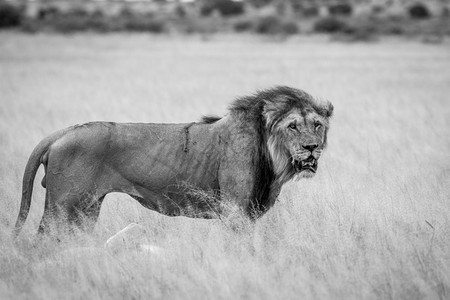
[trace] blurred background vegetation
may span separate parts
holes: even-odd
[[[196,33],[207,35],[222,32],[249,33],[282,36],[317,33],[328,34],[352,40],[372,40],[381,35],[421,36],[428,41],[439,41],[450,34],[450,0],[429,0],[425,1],[405,0],[323,0],[319,1],[307,0],[213,0],[0,0],[0,29],[14,29],[32,33],[45,31],[67,33],[90,31],[105,33],[111,32],[130,31],[173,34]]]

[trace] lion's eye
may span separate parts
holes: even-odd
[[[316,130],[319,130],[322,126],[322,124],[318,122],[315,122],[314,125]]]
[[[297,128],[295,123],[292,123],[288,125],[288,129],[289,128],[293,130],[295,130]]]

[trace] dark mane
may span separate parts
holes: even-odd
[[[204,124],[212,124],[220,120],[221,118],[222,117],[214,116],[204,116],[202,117],[200,122]]]
[[[256,218],[260,216],[273,205],[269,199],[271,188],[275,188],[274,181],[277,179],[270,156],[267,144],[270,129],[273,124],[266,125],[264,109],[273,108],[271,112],[275,120],[279,120],[285,114],[295,107],[302,109],[306,107],[310,107],[315,110],[321,115],[328,118],[332,112],[332,105],[324,106],[307,93],[301,90],[292,88],[285,86],[278,86],[271,89],[262,90],[253,95],[239,98],[232,103],[229,108],[230,112],[242,118],[251,126],[256,130],[258,148],[253,162],[256,169],[256,180],[247,212],[251,217]]]
[[[307,93],[301,90],[285,86],[278,86],[273,88],[259,91],[254,95],[238,98],[230,105],[229,110],[233,112],[242,112],[252,117],[255,121],[261,113],[265,103],[276,103],[281,100],[281,96],[285,104],[284,106],[286,109],[290,109],[294,107],[302,108],[309,105],[321,115],[327,118],[331,116],[333,109],[332,105],[330,103],[330,107],[324,107],[315,99]],[[280,116],[288,111],[279,111]]]
[[[229,108],[231,111],[235,111],[250,112],[260,105],[263,106],[265,101],[272,102],[279,96],[284,96],[288,99],[292,99],[292,105],[299,104],[299,99],[303,99],[305,101],[312,100],[312,97],[304,91],[292,88],[285,86],[278,86],[273,88],[259,91],[253,95],[239,98],[232,103]]]
[[[333,108],[331,104],[323,105],[306,92],[285,86],[278,86],[271,89],[262,90],[253,95],[239,98],[232,103],[229,108],[230,112],[242,118],[251,126],[256,130],[258,148],[253,162],[256,169],[256,180],[247,213],[252,217],[256,218],[260,216],[273,205],[269,199],[271,188],[275,188],[274,181],[277,179],[267,145],[270,129],[275,124],[270,124],[266,125],[265,113],[265,109],[269,109],[274,120],[279,120],[293,108],[297,107],[303,111],[306,108],[312,108],[319,114],[327,118],[331,116]]]
[[[253,218],[257,218],[270,208],[269,197],[272,185],[276,177],[267,147],[267,130],[263,114],[264,105],[267,102],[275,101],[279,96],[285,95],[286,98],[298,99],[300,91],[287,87],[283,86],[257,92],[255,95],[239,98],[232,103],[229,109],[232,113],[243,115],[248,122],[253,125],[256,130],[257,134],[258,151],[254,158],[254,165],[256,168],[256,181],[252,193],[249,206],[246,212]]]

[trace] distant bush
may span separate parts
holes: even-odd
[[[259,8],[267,5],[271,3],[274,0],[247,0],[248,3],[253,6]]]
[[[329,9],[329,13],[332,15],[348,16],[352,14],[353,10],[352,6],[350,4],[340,3],[342,4],[338,4],[330,5],[328,11]]]
[[[10,4],[2,1],[0,1],[0,28],[6,28],[15,27],[20,25],[23,19],[23,14],[21,8],[15,5]]]
[[[381,5],[374,5],[371,10],[373,14],[379,14],[384,12],[385,11],[385,7]]]
[[[124,26],[124,30],[141,32],[162,33],[166,31],[166,25],[164,21],[160,19],[157,19],[151,16],[142,15],[138,17],[128,18],[125,22]]]
[[[281,33],[284,34],[288,35],[292,35],[296,34],[300,32],[300,29],[297,23],[293,21],[284,21],[281,28]]]
[[[43,22],[43,28],[45,28],[59,32],[64,33],[70,33],[82,31],[92,30],[90,26],[89,18],[86,16],[77,16],[76,14],[72,14],[68,13],[70,14],[58,15]]]
[[[39,9],[37,17],[39,20],[43,20],[55,17],[56,15],[61,14],[61,13],[57,7],[49,6],[47,7],[43,7]]]
[[[377,28],[379,32],[379,33],[391,35],[400,35],[405,34],[407,28],[409,24],[405,18],[392,17],[388,17],[381,20],[378,20],[376,24],[378,25]]]
[[[349,35],[358,35],[362,36],[367,35],[370,39],[370,35],[404,35],[412,37],[415,36],[442,36],[450,34],[450,19],[442,18],[434,18],[418,22],[407,17],[393,16],[386,17],[381,17],[355,18],[351,20],[348,20],[348,27],[347,31]]]
[[[28,19],[24,21],[21,27],[24,31],[32,33],[39,31],[54,31],[64,33],[70,33],[87,31],[102,32],[130,31],[159,33],[166,32],[166,25],[165,20],[159,19],[151,15],[137,14],[127,10],[122,11],[118,16],[106,16],[100,11],[90,12],[80,9],[74,9],[66,12],[52,11],[43,13],[36,19]]]
[[[127,7],[124,7],[120,10],[119,15],[121,17],[130,18],[134,16],[135,14],[135,12],[131,10],[131,9]]]
[[[204,36],[213,34],[223,29],[222,27],[221,20],[214,17],[205,17],[201,18],[195,17],[187,17],[185,18],[181,18],[176,20],[172,20],[172,24],[171,25],[175,27],[179,32],[185,33],[192,34],[196,33],[204,35]]]
[[[42,30],[41,22],[37,21],[39,20],[30,19],[26,19],[21,23],[20,28],[21,30],[28,33],[34,33],[38,32]]]
[[[257,20],[255,26],[255,30],[257,33],[264,34],[275,34],[279,32],[281,28],[281,19],[276,16],[265,16],[267,17],[262,17]]]
[[[236,21],[233,25],[234,30],[237,32],[241,32],[250,31],[252,30],[254,26],[254,22],[253,22],[250,20],[244,19],[246,20],[240,20]]]
[[[104,33],[116,31],[123,30],[124,24],[121,22],[117,21],[117,18],[112,18],[108,16],[104,16],[104,15],[101,11],[97,11],[86,17],[86,29],[92,31]]]
[[[232,24],[233,28],[236,32],[244,32],[246,31],[260,34],[271,35],[291,35],[299,33],[300,29],[298,25],[295,21],[291,20],[286,20],[275,15],[270,15],[272,16],[268,16],[239,19]]]
[[[283,34],[290,35],[295,34],[299,32],[299,28],[297,24],[293,21],[286,21],[276,16],[266,16],[260,18],[256,20],[254,27],[255,32],[261,34]]]
[[[45,30],[46,31],[54,31],[64,33],[69,33],[83,31],[96,31],[105,32],[110,31],[108,21],[101,12],[89,13],[79,8],[74,9],[64,12],[62,12],[55,8],[49,7],[50,8],[40,9],[37,19],[26,19],[21,26],[22,30],[33,33],[34,32]]]
[[[92,14],[91,13],[80,7],[76,7],[66,12],[59,14],[62,14],[66,16],[82,17],[88,17]]]
[[[305,7],[300,10],[302,15],[305,17],[315,17],[319,15],[319,11],[318,7],[314,6],[310,6],[312,7]]]
[[[342,20],[335,17],[324,17],[319,19],[314,23],[314,27],[313,27],[315,32],[324,33],[333,33],[344,32],[348,31],[348,24]]]
[[[370,19],[364,18],[357,18],[347,24],[346,28],[341,32],[346,36],[347,40],[356,41],[371,41],[375,39],[378,32],[378,20],[373,19],[369,18]]]
[[[336,17],[326,17],[318,20],[314,25],[314,31],[321,33],[327,33],[335,35],[335,38],[348,41],[371,41],[375,39],[379,29],[378,27],[380,23],[379,20],[371,18],[353,18],[345,21]]]
[[[228,16],[239,15],[244,13],[244,6],[243,2],[239,2],[230,0],[209,0],[204,2],[203,6],[201,8],[201,15],[206,16],[210,16],[213,12],[217,11],[220,15],[224,16]]]
[[[442,10],[441,15],[441,17],[446,18],[450,17],[450,8],[446,7],[445,6]]]
[[[431,14],[428,8],[428,7],[423,4],[419,3],[417,3],[409,7],[409,14],[411,18],[418,19],[426,19],[432,16],[431,15]]]
[[[175,15],[179,18],[183,18],[187,16],[187,12],[185,8],[181,5],[178,5],[175,9]]]

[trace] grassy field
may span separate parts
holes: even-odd
[[[161,299],[289,299],[449,299],[450,290],[450,44],[427,45],[412,41],[383,40],[377,43],[359,44],[333,43],[317,38],[299,38],[282,43],[254,38],[221,36],[206,42],[194,37],[171,38],[142,35],[77,35],[68,37],[53,35],[24,35],[0,33],[0,179],[0,299]],[[33,147],[45,136],[63,127],[94,120],[125,122],[186,122],[196,120],[203,114],[223,114],[234,97],[279,84],[300,88],[333,102],[336,110],[329,135],[329,146],[320,162],[316,178],[287,184],[273,209],[255,223],[238,232],[229,229],[227,222],[165,217],[144,208],[127,196],[112,193],[105,201],[93,236],[81,236],[69,244],[33,247],[31,242],[43,212],[44,190],[39,184],[43,171],[38,172],[31,211],[19,243],[13,244],[9,235],[18,213],[23,170]],[[136,222],[148,228],[151,243],[165,249],[160,255],[139,253],[111,256],[101,248],[106,239],[131,222]]]

